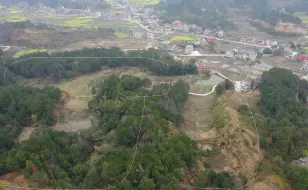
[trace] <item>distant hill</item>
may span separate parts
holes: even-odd
[[[178,19],[183,21],[189,24],[195,24],[204,28],[216,28],[219,26],[223,28],[233,28],[234,26],[232,22],[228,21],[225,14],[224,14],[228,7],[231,6],[229,0],[219,0],[215,1],[207,0],[189,0],[191,1],[183,0],[167,0],[165,1],[161,1],[158,6],[158,9],[164,12],[164,17],[165,21],[170,22]]]

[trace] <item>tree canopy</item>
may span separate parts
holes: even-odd
[[[150,72],[155,75],[173,76],[177,75],[194,74],[198,73],[195,64],[183,64],[182,62],[176,61],[170,55],[165,52],[156,50],[140,51],[133,51],[126,53],[122,52],[119,48],[110,48],[112,49],[99,48],[91,49],[85,48],[85,49],[67,52],[62,52],[49,55],[46,53],[36,53],[23,56],[16,60],[8,60],[3,63],[4,66],[8,66],[15,61],[19,61],[19,63],[11,65],[8,69],[8,75],[13,74],[27,78],[45,77],[48,76],[55,80],[68,79],[72,78],[80,74],[85,74],[101,70],[105,68],[126,67],[137,67]],[[68,58],[58,58],[60,57],[70,57]],[[75,57],[82,57],[80,58],[73,58]],[[42,57],[40,58],[34,58],[36,57]]]
[[[260,109],[264,116],[259,119],[257,124],[260,129],[262,129],[260,144],[261,148],[265,148],[270,154],[274,169],[282,176],[286,178],[295,189],[304,190],[308,188],[308,170],[290,165],[290,161],[307,156],[308,134],[307,120],[308,116],[308,111],[306,107],[307,98],[308,82],[304,80],[300,80],[298,76],[294,75],[291,71],[280,68],[274,68],[267,72],[264,72],[260,86],[261,97],[260,100]]]

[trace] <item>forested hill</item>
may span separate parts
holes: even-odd
[[[70,134],[53,132],[47,130],[42,134],[32,138],[19,146],[14,147],[6,153],[2,154],[0,158],[1,173],[9,171],[23,170],[27,178],[36,181],[42,186],[47,185],[53,188],[79,188],[83,189],[104,188],[117,185],[119,189],[180,189],[179,182],[184,176],[187,171],[195,166],[197,157],[197,143],[184,135],[179,134],[170,137],[168,133],[171,121],[178,125],[183,122],[182,112],[188,97],[189,86],[181,80],[172,86],[165,84],[156,85],[150,90],[144,89],[151,87],[151,80],[129,76],[123,76],[119,78],[115,76],[110,76],[100,85],[98,94],[90,104],[90,108],[94,114],[93,116],[98,120],[88,132],[79,136]],[[93,145],[99,145],[103,143],[112,143],[114,146],[92,154],[94,150]],[[136,156],[133,163],[134,152],[131,148],[136,144],[138,136],[140,137]],[[148,99],[139,98],[135,99],[136,95],[140,96],[147,95]],[[114,136],[109,140],[105,139],[106,136]],[[122,81],[118,89],[118,81]],[[128,167],[132,164],[132,168]]]
[[[175,20],[181,20],[186,23],[191,24],[195,24],[204,28],[215,28],[219,27],[226,28],[234,28],[234,24],[227,20],[225,13],[226,13],[227,7],[224,0],[215,1],[207,0],[168,0],[164,1],[160,1],[158,8],[160,10],[165,11],[164,17],[165,21],[170,23]]]
[[[38,53],[27,55],[16,60],[1,58],[2,63],[0,66],[0,72],[3,73],[6,66],[8,66],[15,61],[20,61],[20,62],[9,67],[6,75],[7,77],[5,81],[2,74],[0,77],[0,84],[14,83],[15,78],[12,76],[15,75],[29,78],[44,77],[48,76],[57,81],[64,79],[70,79],[78,75],[94,72],[107,68],[124,67],[138,67],[155,75],[174,76],[178,75],[193,74],[197,74],[197,67],[193,64],[184,64],[181,62],[174,60],[172,56],[165,52],[157,50],[139,51],[134,51],[126,53],[117,48],[106,49],[102,48],[98,48],[94,49],[84,49],[75,51],[55,53],[50,55],[46,53]],[[57,58],[55,57],[71,57],[69,58]],[[37,59],[34,57],[42,57]],[[80,58],[73,58],[75,57],[82,57]],[[108,59],[103,57],[109,57]]]
[[[261,111],[266,117],[259,120],[258,126],[262,131],[262,137],[260,140],[260,146],[268,151],[274,171],[278,173],[283,177],[297,190],[308,190],[308,169],[297,167],[290,165],[291,161],[299,158],[308,156],[308,110],[307,108],[308,82],[304,80],[301,80],[289,70],[278,68],[274,68],[267,72],[264,72],[260,87],[261,96],[260,101],[260,105]]]

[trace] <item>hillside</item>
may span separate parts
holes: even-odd
[[[195,24],[204,28],[215,28],[219,27],[226,28],[233,28],[234,26],[232,22],[228,21],[225,12],[227,8],[223,1],[198,0],[187,1],[183,0],[176,1],[172,0],[168,0],[164,1],[161,1],[157,8],[162,11],[166,22],[171,22],[175,20],[181,20],[184,22],[191,24]]]
[[[0,44],[8,44],[14,46],[25,46],[29,48],[40,49],[40,48],[51,49],[56,48],[63,47],[69,44],[80,42],[86,40],[92,40],[100,38],[108,40],[112,40],[116,38],[112,29],[107,29],[85,30],[57,30],[50,28],[43,24],[35,25],[28,21],[24,23],[4,23],[0,24]]]

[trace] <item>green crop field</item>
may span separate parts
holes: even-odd
[[[174,36],[169,40],[174,41],[195,41],[200,40],[200,37],[196,36]]]
[[[84,27],[86,28],[90,26],[90,24],[93,20],[92,18],[84,17],[76,17],[78,18],[74,18],[65,22],[63,25],[63,26],[67,26],[75,28],[76,27]]]
[[[17,57],[23,56],[29,54],[31,54],[39,52],[47,52],[47,49],[30,49],[26,51],[21,51],[16,53],[15,56],[19,56]]]
[[[22,16],[12,16],[4,18],[5,21],[11,23],[23,22],[27,21],[27,18]]]

